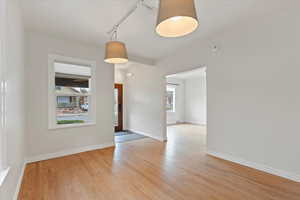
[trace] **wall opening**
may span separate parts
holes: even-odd
[[[165,95],[166,129],[167,136],[168,140],[174,137],[195,137],[203,142],[203,144],[206,144],[206,136],[207,114],[207,108],[206,67],[200,67],[195,69],[174,74],[168,75],[166,77]]]

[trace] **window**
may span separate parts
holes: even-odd
[[[115,127],[119,125],[119,119],[118,121],[119,115],[118,117],[119,111],[118,107],[119,103],[118,101],[119,93],[119,92],[117,88],[114,88],[114,120],[115,118],[114,123],[114,125]]]
[[[167,86],[166,95],[166,110],[170,112],[175,112],[175,88],[173,87]]]
[[[95,63],[90,61],[85,61],[67,57],[51,55],[53,56],[49,56],[49,122],[49,128],[61,128],[94,124],[95,120],[95,112],[96,114],[95,105]]]
[[[0,1],[0,187],[8,173],[7,156],[6,152],[7,148],[7,140],[5,128],[6,118],[6,112],[7,114],[6,107],[6,87],[7,89],[4,72],[5,74],[6,58],[5,54],[6,48],[5,44],[6,40],[5,36],[6,30],[6,1]]]
[[[7,147],[6,143],[7,139],[6,141],[5,125],[6,117],[5,112],[6,114],[6,108],[5,103],[6,103],[5,99],[6,83],[4,80],[1,80],[0,87],[0,108],[1,112],[0,117],[0,187],[8,173],[9,169],[9,168],[7,165],[6,149]],[[0,65],[0,67],[3,67],[3,65]],[[2,71],[1,68],[0,71]]]

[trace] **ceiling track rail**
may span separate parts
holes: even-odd
[[[131,8],[118,22],[106,33],[110,35],[117,31],[117,30],[122,23],[133,13],[134,13],[139,6],[142,6],[150,10],[154,10],[154,7],[152,7],[145,3],[145,0],[138,0],[132,8]]]

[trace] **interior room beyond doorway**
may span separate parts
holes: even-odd
[[[207,120],[206,116],[207,108],[206,101],[207,97],[206,92],[206,67],[202,67],[192,70],[170,75],[166,77],[166,112],[167,134],[169,138],[172,132],[199,132],[199,134],[205,132],[206,134],[206,126]]]

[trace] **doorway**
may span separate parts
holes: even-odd
[[[127,128],[129,127],[128,126],[126,122],[127,113],[126,113],[128,106],[127,96],[128,94],[128,83],[130,83],[130,76],[125,75],[127,73],[123,68],[125,67],[117,65],[115,71],[114,97],[114,125],[115,131],[114,135],[115,139],[115,143],[119,143],[128,142],[132,141],[146,138],[146,136],[136,133]],[[119,69],[122,68],[123,70]]]
[[[121,84],[115,84],[114,93],[114,115],[115,120],[114,122],[115,132],[123,131],[123,85]]]
[[[206,114],[207,110],[206,73],[206,67],[201,67],[192,70],[166,76],[166,106],[165,110],[166,114],[167,138],[169,139],[181,137],[190,137],[191,139],[200,140],[201,144],[205,147],[206,135],[206,125],[207,119]]]

